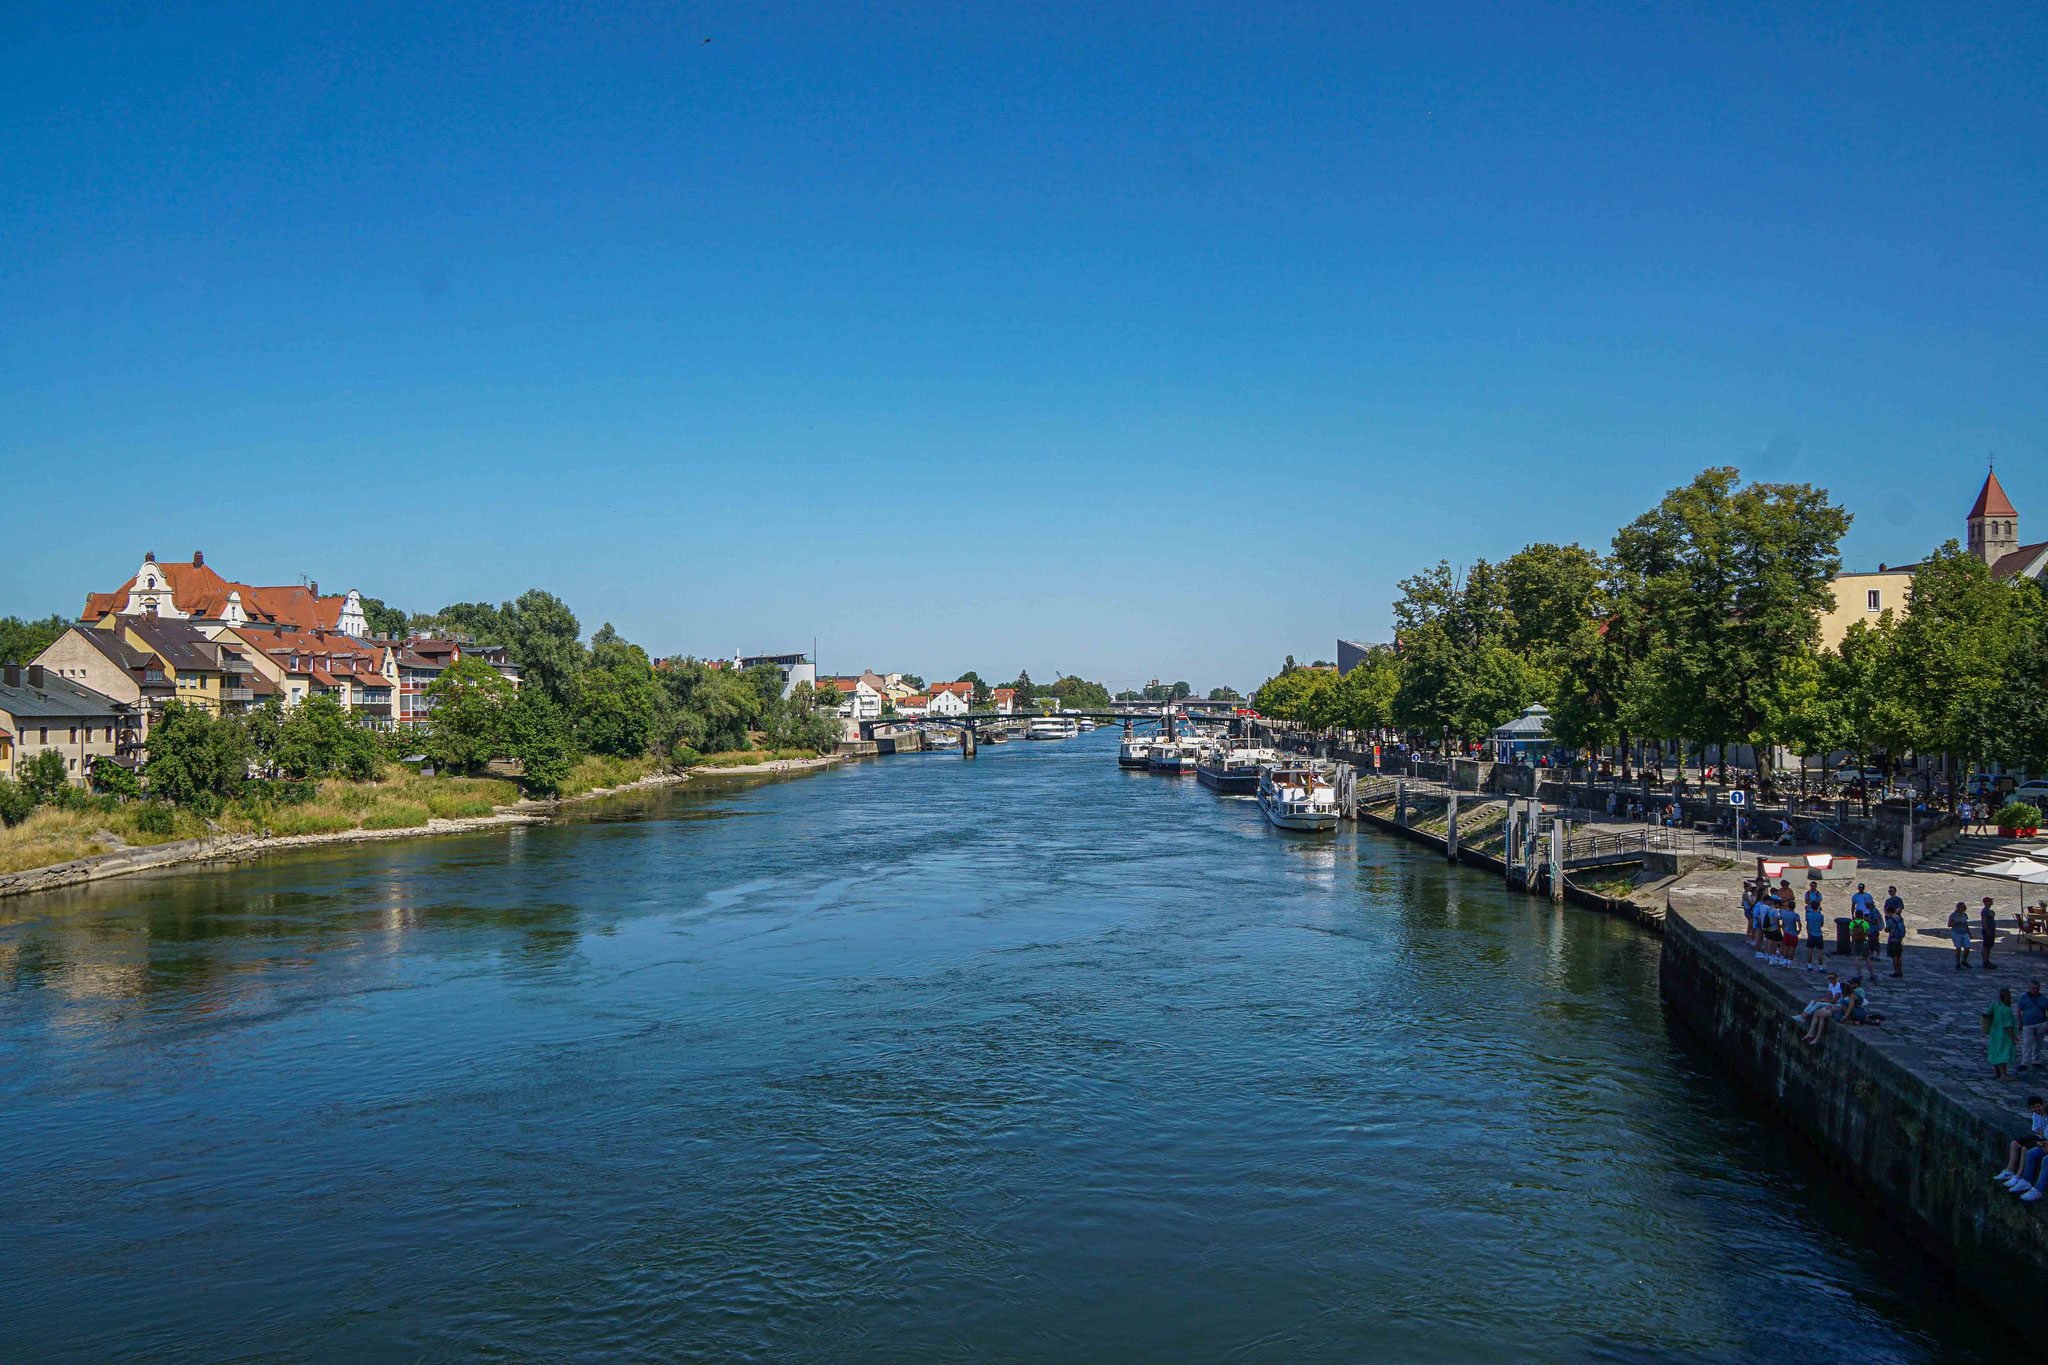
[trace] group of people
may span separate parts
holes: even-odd
[[[1972,916],[1965,902],[1958,901],[1946,921],[1956,955],[1955,966],[1958,971],[1970,968]],[[1977,917],[1981,941],[1981,968],[1996,969],[1991,953],[1999,935],[1993,897],[1984,896]]]
[[[1822,971],[1827,919],[1824,895],[1819,883],[1810,883],[1804,897],[1803,915],[1788,879],[1773,887],[1767,884],[1744,886],[1743,911],[1753,952],[1758,959],[1779,966],[1800,966],[1809,971]],[[1847,930],[1849,952],[1867,974],[1873,970],[1877,948],[1881,937],[1895,977],[1903,976],[1903,950],[1906,933],[1904,905],[1896,886],[1888,887],[1888,896],[1881,910],[1866,886],[1860,882],[1850,900]],[[1802,938],[1805,946],[1805,961],[1800,960]]]
[[[1844,985],[1836,972],[1829,971],[1827,975],[1826,994],[1811,1001],[1797,1017],[1806,1027],[1801,1041],[1810,1046],[1818,1045],[1828,1023],[1836,1017],[1853,1024],[1869,1024],[1882,1023],[1885,1016],[1871,1012],[1861,976],[1854,976]]]

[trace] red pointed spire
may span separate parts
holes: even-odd
[[[1968,515],[1970,519],[1986,517],[2016,517],[2017,513],[1996,477],[1995,470],[1987,472],[1987,477]]]

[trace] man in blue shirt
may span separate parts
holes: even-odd
[[[2040,980],[2030,982],[2028,990],[2017,997],[2015,1004],[2020,1030],[2020,1056],[2017,1069],[2022,1071],[2039,1064],[2041,1043],[2044,1030],[2048,1030],[2048,997],[2042,994]]]
[[[1809,897],[1805,914],[1807,939],[1807,970],[1821,969],[1824,950],[1825,928],[1825,915],[1816,897]]]

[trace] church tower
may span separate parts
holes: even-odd
[[[2018,549],[2017,513],[1995,475],[1995,471],[1990,471],[1967,517],[1967,549],[1989,565],[1994,565],[2004,555]]]

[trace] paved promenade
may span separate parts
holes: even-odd
[[[1753,860],[1738,868],[1695,870],[1665,888],[1671,910],[1777,986],[1789,1011],[1825,993],[1825,969],[1837,970],[1845,981],[1855,972],[1854,959],[1834,954],[1833,918],[1847,913],[1848,899],[1861,879],[1882,905],[1888,885],[1896,885],[1905,902],[1908,927],[1903,979],[1892,979],[1890,961],[1880,952],[1865,987],[1872,1009],[1887,1016],[1883,1026],[1847,1027],[1831,1023],[1821,1046],[1842,1046],[1841,1033],[1888,1051],[1959,1098],[1966,1097],[2008,1118],[2018,1132],[2025,1130],[2025,1096],[2036,1089],[2048,1094],[2048,1068],[2037,1068],[2002,1082],[1992,1079],[1980,1017],[2003,985],[2019,995],[2036,976],[2048,993],[2048,954],[2029,951],[2010,926],[2025,893],[2037,902],[2047,890],[1998,878],[1901,870],[1885,863],[1867,864],[1855,880],[1822,882],[1830,924],[1824,971],[1768,966],[1755,960],[1746,941],[1740,906],[1742,880],[1756,869]],[[1945,918],[1960,899],[1974,912],[1985,894],[1994,896],[2002,933],[1994,952],[1995,971],[1979,968],[1980,952],[1973,948],[1970,970],[1956,971]],[[1791,879],[1802,898],[1806,885],[1796,868]]]

